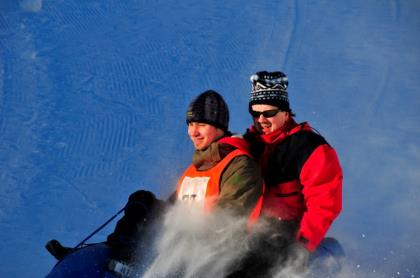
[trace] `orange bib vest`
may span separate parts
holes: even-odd
[[[193,164],[189,166],[180,179],[177,188],[177,198],[179,201],[188,202],[188,204],[194,205],[202,208],[205,213],[211,213],[219,197],[221,177],[225,169],[232,159],[238,156],[245,155],[250,156],[245,150],[236,149],[223,158],[222,160],[213,167],[207,170],[199,171]],[[262,204],[262,198],[260,198],[256,206],[250,216],[250,222],[254,222],[259,216]]]

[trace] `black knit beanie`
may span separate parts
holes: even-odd
[[[211,90],[207,90],[195,98],[190,104],[187,111],[186,120],[187,124],[191,122],[195,122],[206,123],[221,129],[224,131],[228,131],[229,116],[229,112],[228,107],[226,103],[220,94],[215,91]]]
[[[287,112],[291,112],[289,104],[288,94],[287,90],[288,86],[288,80],[287,76],[283,72],[277,71],[274,72],[260,71],[251,76],[252,90],[250,95],[249,106],[249,110],[251,110],[251,106],[255,104],[265,104],[272,105],[277,107],[281,110]]]

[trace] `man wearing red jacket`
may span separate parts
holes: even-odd
[[[263,197],[262,216],[271,222],[284,226],[295,227],[294,236],[298,244],[310,252],[314,252],[323,240],[331,224],[340,213],[342,206],[342,185],[343,175],[336,152],[320,134],[312,129],[308,122],[296,123],[294,119],[294,114],[289,106],[288,93],[288,78],[283,72],[271,72],[261,71],[251,76],[252,88],[249,101],[249,111],[253,119],[253,124],[247,131],[244,137],[251,145],[251,152],[261,165],[266,188]]]

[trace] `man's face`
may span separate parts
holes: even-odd
[[[211,125],[204,123],[194,122],[192,122],[188,124],[188,134],[194,145],[195,149],[200,150],[206,149],[209,145],[220,137],[222,136],[223,132],[222,130],[215,127]]]
[[[269,134],[281,128],[287,121],[291,117],[289,112],[280,111],[271,117],[265,117],[262,114],[257,117],[253,117],[255,128],[256,126],[257,130],[264,134]],[[276,110],[279,108],[271,105],[263,104],[255,104],[251,106],[252,111],[261,112],[272,110]]]

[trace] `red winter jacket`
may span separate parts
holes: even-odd
[[[335,151],[322,136],[314,132],[308,123],[297,124],[292,118],[284,128],[267,135],[258,135],[252,127],[244,137],[248,139],[253,138],[257,140],[249,140],[255,157],[260,157],[260,162],[266,187],[263,198],[262,216],[275,217],[281,220],[292,220],[300,222],[296,236],[299,241],[303,242],[308,250],[314,251],[341,210],[342,206],[342,172],[338,158]],[[264,143],[258,156],[255,151],[260,143]]]

